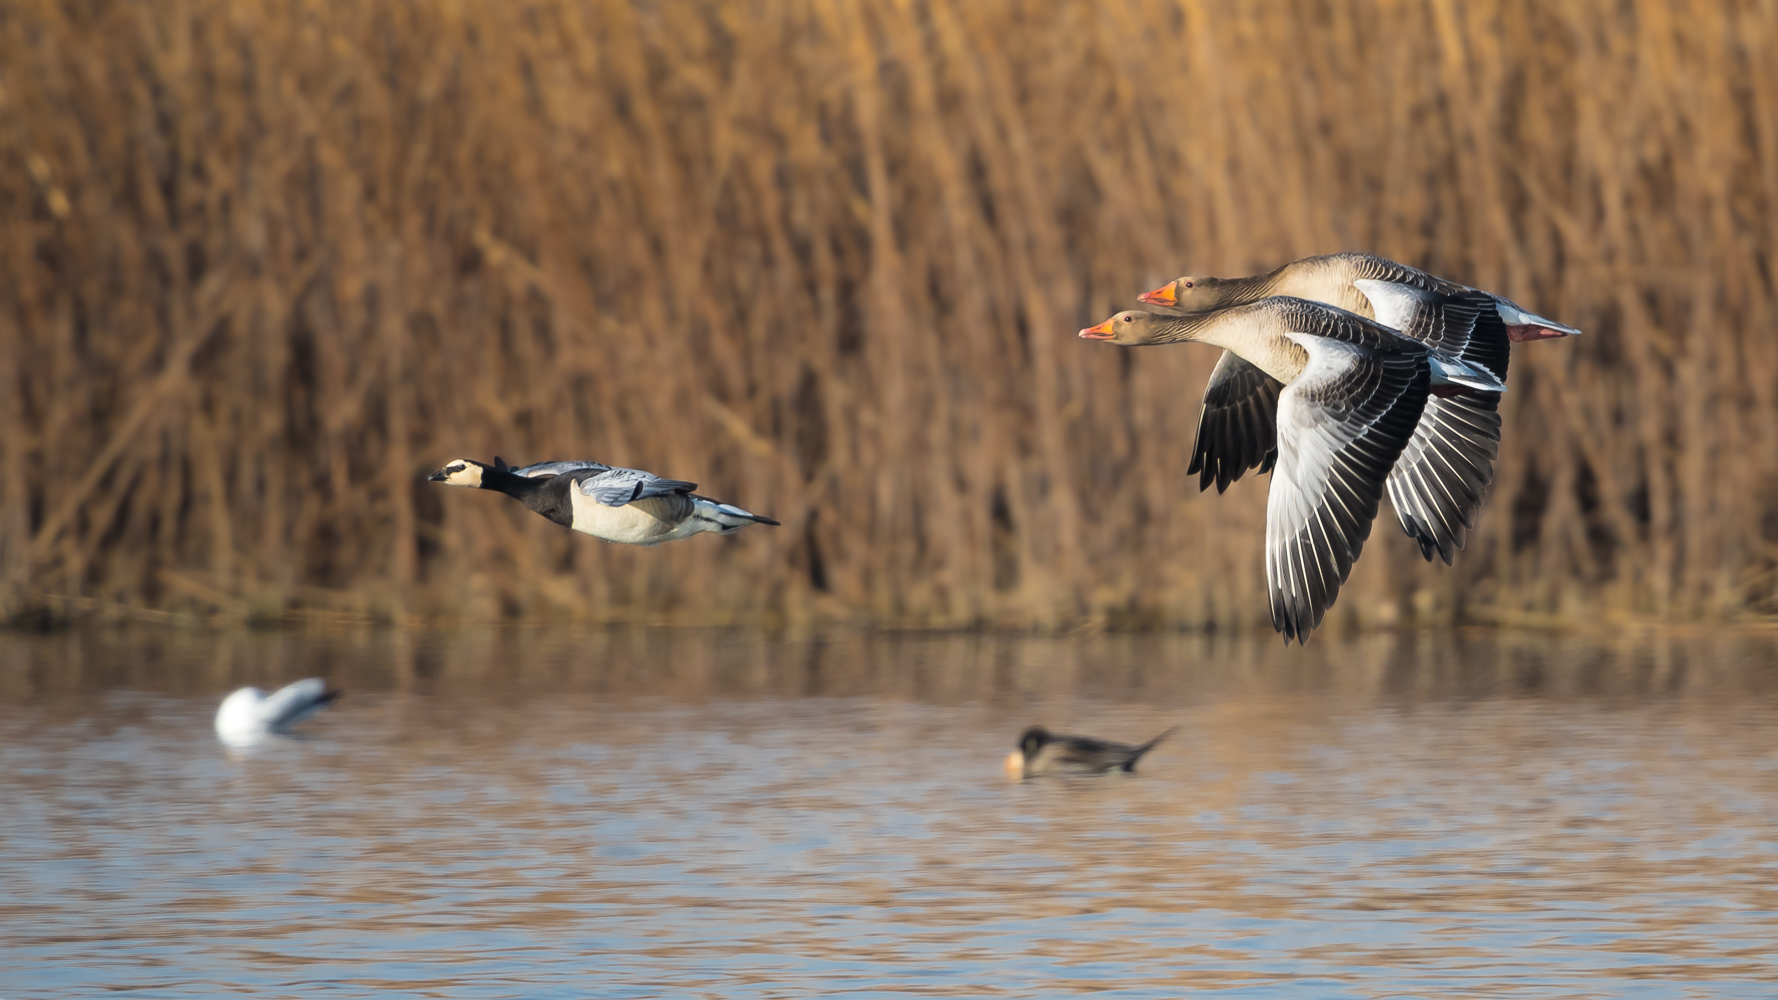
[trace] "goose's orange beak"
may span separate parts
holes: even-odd
[[[1115,336],[1112,327],[1114,317],[1108,319],[1097,325],[1083,329],[1079,332],[1079,336],[1084,339],[1111,340]]]
[[[1150,304],[1166,307],[1173,307],[1177,305],[1176,282],[1170,282],[1162,286],[1139,296],[1139,301]]]

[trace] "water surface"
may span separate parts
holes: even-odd
[[[1604,643],[1531,634],[1375,635],[1285,651],[1273,642],[1181,636],[1032,639],[966,636],[842,636],[792,640],[717,630],[212,635],[139,631],[0,637],[0,992],[5,998],[98,996],[767,997],[857,995],[1335,998],[1774,998],[1778,985],[1778,642],[1770,638],[1623,638]],[[1180,726],[1134,775],[1008,782],[999,767],[1021,728],[1031,723],[1131,740]],[[321,674],[350,693],[292,737],[233,752],[214,740],[210,717],[228,689]]]

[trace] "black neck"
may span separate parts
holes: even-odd
[[[501,492],[516,499],[524,500],[541,489],[549,482],[550,477],[542,477],[534,478],[519,476],[507,471],[484,465],[481,479],[480,488]]]

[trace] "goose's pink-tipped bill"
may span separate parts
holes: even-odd
[[[1139,296],[1139,301],[1150,304],[1166,307],[1172,307],[1177,305],[1176,282],[1169,282],[1162,286]]]
[[[1097,325],[1083,329],[1079,333],[1080,337],[1086,339],[1109,340],[1115,336],[1112,327],[1114,317],[1108,319]]]

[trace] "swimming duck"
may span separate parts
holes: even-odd
[[[1053,734],[1040,726],[1033,726],[1022,734],[1018,746],[1004,762],[1008,775],[1014,780],[1050,773],[1103,773],[1116,768],[1131,773],[1143,755],[1174,731],[1168,730],[1140,746],[1085,737]]]
[[[1578,335],[1583,331],[1531,313],[1501,296],[1450,281],[1382,257],[1357,252],[1301,258],[1265,275],[1228,279],[1203,276],[1184,276],[1140,296],[1142,302],[1185,312],[1210,311],[1282,294],[1327,303],[1375,320],[1433,348],[1485,368],[1504,384],[1511,343]],[[1463,548],[1492,482],[1500,432],[1498,392],[1434,390],[1413,437],[1385,486],[1404,532],[1416,540],[1425,559],[1452,563],[1455,550]],[[1235,355],[1226,352],[1210,378],[1189,472],[1201,474],[1200,490],[1215,481],[1220,492],[1250,468],[1269,471],[1276,397],[1281,386]]]
[[[246,687],[236,690],[224,699],[215,717],[214,725],[217,735],[226,742],[237,744],[251,743],[269,734],[287,732],[289,727],[313,714],[343,694],[339,689],[328,689],[325,682],[318,678],[310,678],[289,684],[268,695],[258,688]]]
[[[696,483],[665,479],[648,472],[589,461],[546,462],[512,469],[498,456],[492,465],[468,459],[453,460],[428,478],[448,485],[499,491],[518,500],[537,513],[561,525],[611,542],[651,546],[705,532],[730,534],[750,524],[779,525],[776,520],[747,512],[739,507],[694,494]]]
[[[1223,348],[1279,384],[1267,518],[1267,575],[1273,624],[1286,641],[1305,642],[1310,631],[1321,623],[1369,535],[1387,477],[1411,439],[1436,376],[1443,385],[1500,385],[1472,364],[1435,358],[1428,347],[1372,320],[1323,303],[1281,296],[1211,312],[1165,315],[1138,310],[1125,311],[1079,333],[1081,337],[1130,346],[1197,341]]]

